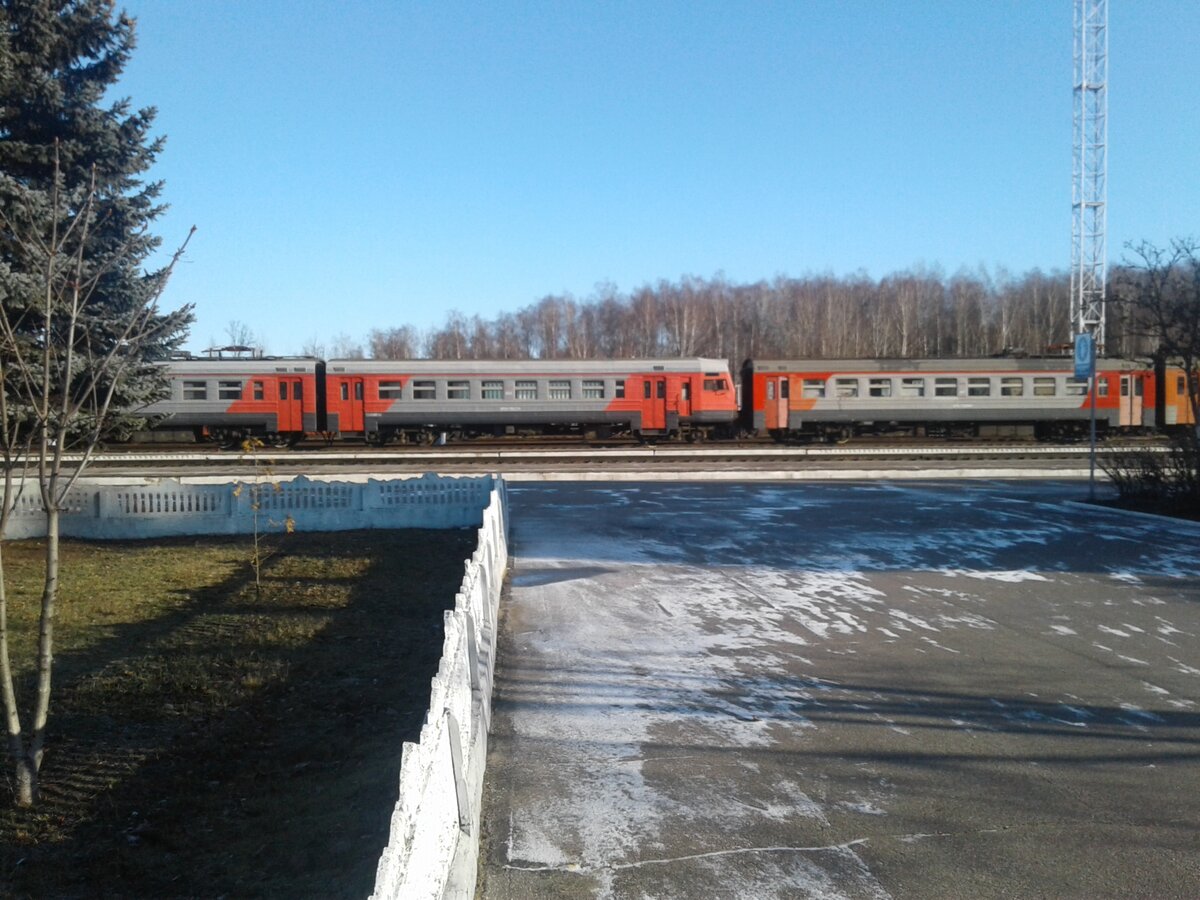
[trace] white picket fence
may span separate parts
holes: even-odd
[[[476,550],[468,563],[454,609],[446,612],[443,653],[437,674],[432,681],[429,709],[418,742],[403,744],[398,800],[392,817],[389,842],[380,857],[372,900],[469,900],[474,897],[479,847],[480,809],[490,721],[499,599],[508,561],[507,506],[503,482],[497,480],[483,514]]]

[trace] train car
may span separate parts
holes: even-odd
[[[1153,399],[1157,421],[1164,430],[1168,431],[1196,425],[1195,417],[1189,394],[1185,370],[1179,367],[1173,367],[1160,364],[1156,369],[1155,382],[1158,388]]]
[[[742,371],[742,426],[748,432],[780,438],[836,439],[862,434],[906,434],[915,436],[1068,438],[1088,433],[1092,401],[1087,380],[1075,379],[1071,358],[981,358],[965,359],[847,360],[747,360]],[[1131,361],[1098,359],[1095,404],[1098,430],[1148,430],[1157,427],[1154,373]]]
[[[324,419],[325,363],[309,357],[237,358],[189,358],[172,360],[163,364],[169,374],[169,396],[146,407],[143,411],[148,417],[164,417],[154,430],[160,438],[189,434],[197,440],[212,440],[225,447],[235,447],[248,437],[257,437],[274,446],[289,446],[309,433],[327,430]]]
[[[732,434],[737,418],[736,390],[726,361],[691,357],[687,359],[597,360],[461,360],[329,360],[326,365],[328,429],[344,435],[361,435],[371,443],[406,442],[429,443],[444,434],[452,438],[512,434],[592,434],[596,436],[681,437],[689,439]]]

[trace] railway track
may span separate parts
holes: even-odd
[[[94,455],[88,470],[96,475],[164,476],[242,473],[264,467],[279,475],[326,475],[339,472],[415,473],[433,470],[448,473],[502,472],[508,474],[593,472],[604,473],[759,473],[777,471],[787,477],[817,470],[840,472],[926,472],[935,478],[939,473],[977,470],[1079,474],[1090,467],[1088,445],[993,444],[785,446],[771,444],[747,445],[687,445],[584,447],[558,444],[514,447],[511,443],[499,447],[461,446],[425,448],[305,447],[289,450],[264,449],[252,454],[194,448],[176,449],[123,448]],[[1126,444],[1103,444],[1097,451],[1102,456],[1165,448],[1160,444]]]

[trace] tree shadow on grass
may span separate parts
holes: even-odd
[[[108,638],[60,658],[41,808],[33,813],[6,812],[15,831],[0,842],[0,892],[17,897],[336,897],[369,895],[397,796],[402,742],[418,738],[442,646],[442,611],[451,607],[476,532],[463,530],[293,535],[266,567],[262,595],[256,595],[248,565],[163,616],[114,628]],[[62,819],[56,839],[38,840],[34,817]]]

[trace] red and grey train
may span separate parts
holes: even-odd
[[[158,428],[192,433],[231,446],[248,436],[258,436],[275,445],[287,445],[309,434],[364,439],[371,443],[430,443],[443,433],[456,437],[515,434],[581,434],[605,437],[628,434],[643,437],[732,435],[737,419],[736,389],[726,361],[705,358],[553,361],[321,360],[307,358],[193,359],[170,361],[170,396],[146,408],[146,414],[165,417]]]
[[[168,363],[170,394],[144,411],[162,421],[157,430],[235,445],[251,435],[283,447],[311,434],[373,442],[430,443],[443,433],[455,438],[494,435],[570,434],[693,439],[769,436],[779,440],[840,438],[863,434],[1057,438],[1087,433],[1093,403],[1101,432],[1148,431],[1193,424],[1183,370],[1161,367],[1156,371],[1125,360],[1098,360],[1094,399],[1086,380],[1074,379],[1070,358],[1006,358],[875,360],[747,360],[741,371],[741,402],[727,362],[709,358],[532,361],[328,360],[289,358],[178,359]]]

